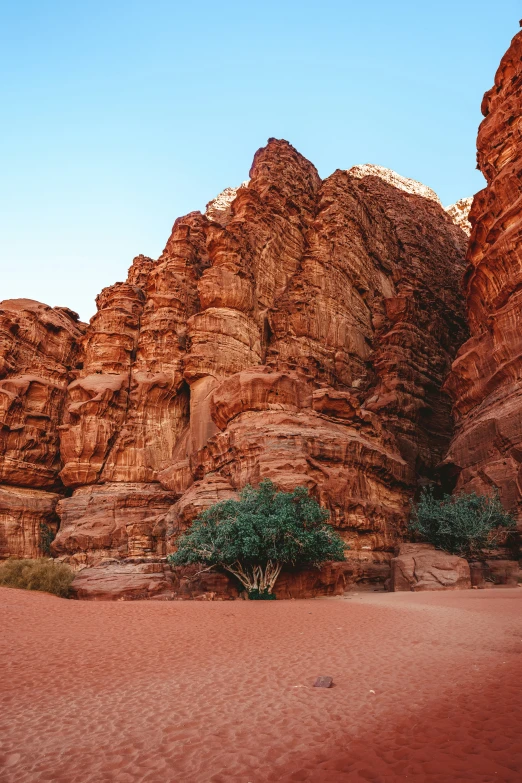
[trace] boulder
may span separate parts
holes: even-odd
[[[470,567],[466,559],[439,550],[428,544],[414,544],[409,543],[400,545],[398,556],[391,560],[391,591],[420,591],[450,589],[448,590],[467,589],[471,588]]]

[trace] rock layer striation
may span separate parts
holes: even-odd
[[[59,525],[55,509],[63,487],[59,475],[61,464],[59,431],[63,417],[68,385],[73,379],[80,357],[80,345],[86,325],[79,322],[77,314],[66,308],[52,308],[29,299],[19,299],[0,302],[0,556],[35,557],[48,548],[48,542]]]

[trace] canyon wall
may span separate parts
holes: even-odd
[[[457,489],[485,494],[498,490],[503,504],[522,520],[522,107],[522,31],[514,38],[497,71],[494,86],[483,96],[482,111],[485,117],[480,126],[477,143],[478,166],[487,180],[487,186],[475,196],[470,215],[472,229],[467,257],[468,267],[465,278],[465,289],[471,337],[459,351],[446,386],[454,401],[457,430],[445,461],[457,480]]]
[[[102,561],[157,560],[173,549],[177,536],[203,508],[267,477],[286,490],[303,483],[331,513],[331,520],[351,547],[348,569],[360,579],[372,571],[382,577],[395,545],[404,535],[409,501],[419,483],[432,478],[448,447],[452,429],[449,399],[441,388],[456,351],[467,337],[460,288],[467,237],[428,188],[377,166],[361,166],[320,179],[315,167],[285,141],[272,139],[255,154],[249,181],[211,201],[205,214],[194,212],[176,221],[162,256],[156,261],[139,255],[134,261],[126,281],[104,289],[97,299],[97,312],[86,329],[68,310],[30,303],[3,302],[5,340],[0,347],[3,437],[0,501],[6,508],[1,554],[34,555],[41,521],[59,528],[51,549],[74,566],[95,566]]]

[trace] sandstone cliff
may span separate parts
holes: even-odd
[[[272,140],[256,153],[248,181],[210,203],[206,214],[192,213],[176,221],[164,252],[156,262],[142,256],[134,260],[126,282],[106,288],[97,298],[97,312],[86,331],[65,311],[54,311],[62,329],[55,338],[63,368],[53,376],[59,388],[45,436],[55,445],[43,448],[41,431],[24,422],[23,436],[12,436],[14,456],[3,460],[4,482],[11,487],[44,487],[55,492],[61,525],[53,545],[54,553],[76,564],[94,564],[105,558],[149,558],[163,555],[173,547],[177,533],[204,507],[268,476],[283,489],[304,483],[331,512],[333,521],[352,548],[351,563],[387,564],[393,546],[403,535],[409,500],[419,481],[433,476],[451,438],[450,403],[441,389],[457,348],[466,338],[460,284],[467,236],[452,221],[431,190],[379,167],[367,166],[335,172],[322,182],[314,166],[285,141]],[[8,345],[4,376],[20,386],[25,366]],[[17,467],[25,449],[38,467],[24,478]],[[47,482],[36,484],[32,477],[42,475],[42,464],[48,472]]]
[[[0,557],[10,556],[33,557],[41,553],[42,533],[56,530],[59,522],[54,510],[63,488],[59,475],[61,464],[59,448],[59,427],[62,421],[68,385],[79,360],[80,344],[85,325],[80,323],[76,314],[66,308],[52,308],[31,300],[19,299],[0,303]]]
[[[522,31],[514,38],[498,69],[493,87],[485,94],[481,109],[485,117],[480,127],[477,142],[479,167],[487,180],[487,187],[475,196],[470,215],[472,229],[467,257],[469,265],[464,279],[471,338],[459,351],[446,387],[453,397],[457,430],[445,462],[458,478],[457,488],[486,494],[497,488],[505,506],[522,515],[521,471],[522,459],[522,274],[522,137]]]

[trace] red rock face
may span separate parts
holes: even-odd
[[[56,530],[59,521],[54,511],[62,486],[60,480],[59,427],[62,420],[66,394],[79,358],[79,343],[86,325],[78,322],[78,316],[66,308],[52,308],[31,300],[20,299],[0,302],[0,556],[34,557],[41,553],[41,530]]]
[[[53,488],[57,486],[57,475],[60,469],[59,444],[57,428],[61,421],[66,390],[78,358],[78,342],[84,328],[74,313],[63,308],[52,308],[30,300],[8,300],[0,304],[0,414],[2,426],[0,433],[0,482],[30,487]]]
[[[454,399],[457,430],[446,460],[458,476],[457,489],[486,494],[497,488],[504,505],[522,517],[521,469],[522,457],[522,252],[521,200],[522,192],[522,144],[520,138],[522,95],[522,31],[514,38],[497,71],[494,87],[484,96],[482,110],[485,117],[480,127],[477,142],[479,166],[487,181],[487,187],[476,195],[470,215],[472,230],[467,258],[469,263],[465,283],[471,338],[459,351],[446,387]]]
[[[362,575],[388,568],[392,547],[403,535],[409,500],[420,478],[432,475],[447,448],[451,432],[450,401],[440,389],[453,358],[453,348],[466,338],[459,289],[466,239],[430,190],[376,166],[337,171],[322,182],[313,166],[285,141],[272,140],[255,155],[249,182],[211,202],[207,215],[192,213],[178,220],[159,261],[137,257],[126,281],[104,290],[97,299],[98,310],[81,342],[81,366],[70,380],[61,418],[59,478],[69,490],[57,507],[62,520],[53,551],[75,563],[92,565],[107,557],[127,560],[126,574],[135,558],[155,558],[171,550],[180,531],[203,509],[216,501],[234,496],[243,485],[269,478],[286,490],[303,483],[331,512],[332,521],[352,547],[350,566],[331,570],[331,590],[348,579],[346,573]],[[306,593],[313,594],[323,577],[306,577]]]

